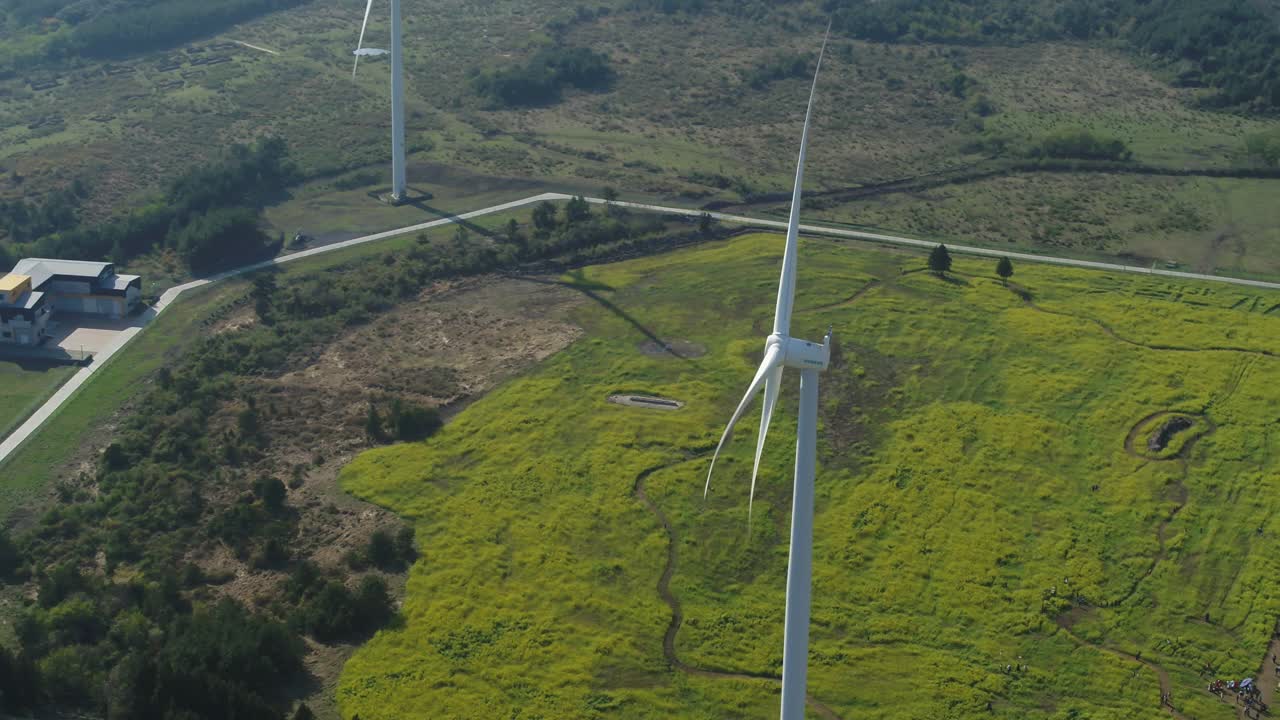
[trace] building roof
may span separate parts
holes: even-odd
[[[17,289],[25,282],[31,280],[29,276],[15,273],[11,273],[0,277],[0,293],[7,293]]]
[[[105,282],[99,286],[101,289],[108,290],[123,291],[127,289],[131,283],[139,280],[141,276],[129,275],[113,275]]]
[[[107,262],[100,262],[48,259],[42,258],[28,258],[19,261],[12,272],[16,274],[31,275],[34,283],[35,277],[55,275],[75,277],[96,278],[102,275],[112,264]]]
[[[46,294],[36,291],[28,291],[19,296],[16,302],[11,304],[6,304],[0,301],[0,307],[8,308],[27,309],[35,309]]]

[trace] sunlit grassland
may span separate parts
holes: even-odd
[[[28,416],[45,399],[54,393],[76,369],[72,366],[46,364],[38,362],[22,363],[10,361],[0,361],[0,439],[4,438]]]
[[[1280,317],[1265,312],[1280,296],[1020,264],[1010,289],[991,277],[994,262],[961,260],[950,283],[922,271],[918,256],[863,253],[825,240],[803,245],[795,334],[816,338],[831,323],[841,348],[823,382],[811,682],[812,692],[844,717],[1153,717],[1160,688],[1152,671],[1109,651],[1136,653],[1170,671],[1179,705],[1192,717],[1226,719],[1234,711],[1200,691],[1205,663],[1227,677],[1254,672],[1280,611],[1280,594],[1273,590],[1277,461],[1271,451],[1280,393],[1268,379],[1280,360],[1250,351],[1276,350]],[[678,559],[671,585],[685,612],[675,649],[684,663],[708,669],[770,674],[779,672],[795,399],[793,378],[769,442],[749,535],[746,506],[754,416],[749,416],[704,504],[701,492],[709,452],[752,372],[770,323],[780,245],[777,236],[758,235],[661,256],[592,268],[568,279],[612,303],[579,311],[586,338],[479,401],[430,441],[370,451],[342,471],[344,487],[415,522],[422,556],[410,573],[402,626],[380,633],[349,661],[336,694],[344,717],[768,717],[776,712],[776,687],[769,682],[690,676],[670,668],[661,644],[671,614],[656,590],[666,559],[667,533],[634,494],[638,477],[673,525]],[[1126,453],[1125,437],[1140,420],[1163,409],[1205,415],[1217,428],[1189,446],[1187,460],[1154,461]],[[642,355],[640,326],[665,339],[702,342],[709,354],[690,360]],[[649,392],[689,403],[670,414],[609,405],[604,398],[618,391]],[[1004,674],[1006,664],[1027,664],[1025,673]]]

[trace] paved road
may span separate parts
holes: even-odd
[[[1212,275],[1181,272],[1168,270],[1023,253],[1010,252],[993,249],[947,244],[948,249],[955,253],[994,257],[1007,257],[1018,260],[1111,271],[1164,276],[1186,280],[1217,282],[1270,289],[1280,290],[1280,283],[1244,279]],[[800,228],[805,233],[872,241],[900,245],[927,248],[935,247],[939,242],[822,226],[801,224]],[[767,220],[713,212],[708,214],[719,221],[786,230],[787,222]],[[615,205],[649,211],[700,217],[704,211],[616,201]],[[588,197],[589,202],[601,204],[607,201]]]
[[[142,315],[137,327],[128,329],[114,342],[99,353],[90,365],[80,370],[24,423],[0,443],[0,464],[4,461],[87,382],[89,378],[113,356],[122,349],[183,293],[189,290],[243,274],[296,261],[301,259],[407,234],[415,233],[456,222],[514,209],[546,200],[559,201],[570,199],[570,194],[547,193],[454,216],[310,249],[228,271],[172,288],[163,293],[156,304]],[[1280,291],[1280,283],[1268,282],[1039,255],[1007,252],[991,249],[949,244],[949,250],[957,253],[994,257],[1008,256],[1012,259],[1109,271],[1164,276],[1178,279],[1225,283]],[[802,232],[915,247],[932,248],[938,242],[814,225],[801,225]],[[709,214],[718,221],[786,230],[786,222],[713,212]],[[639,210],[699,218],[704,211],[691,209],[627,202],[614,202],[618,206]],[[592,204],[607,204],[602,198],[586,198]]]

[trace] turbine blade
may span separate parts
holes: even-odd
[[[365,34],[372,7],[373,0],[368,0],[357,47],[357,52],[363,48],[363,41]],[[355,78],[360,56],[356,54],[353,70],[353,81]]]
[[[783,372],[783,368],[779,363],[767,375],[765,381],[761,423],[758,438],[753,470],[749,500],[748,528],[752,517],[754,494],[763,450],[772,415],[780,392]]]
[[[802,189],[810,125],[818,79],[830,31],[829,23],[819,57],[814,77],[804,123],[795,179],[780,282],[775,315],[774,334],[788,335],[794,299]]]
[[[776,345],[771,345],[767,351],[757,372],[721,437],[714,453],[704,489],[704,499],[708,496],[711,478],[718,455],[738,422],[751,402],[761,389],[770,373],[779,364],[780,356],[780,348]]]

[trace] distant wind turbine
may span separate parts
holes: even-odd
[[[772,334],[766,340],[764,358],[718,444],[709,469],[704,494],[708,493],[716,459],[737,423],[760,390],[764,389],[764,399],[752,477],[749,509],[752,504],[761,457],[770,421],[779,394],[784,368],[800,369],[800,397],[786,600],[781,708],[781,720],[803,720],[805,707],[812,565],[812,547],[819,373],[828,367],[832,335],[829,329],[822,345],[789,337],[795,291],[800,208],[808,137],[818,77],[827,42],[825,38],[813,82],[803,129]]]
[[[391,50],[392,138],[392,200],[396,202],[402,201],[406,196],[405,120],[403,80],[403,57],[400,0],[390,0],[391,18]],[[357,48],[354,52],[353,80],[356,76],[360,57],[387,54],[387,51],[363,47],[363,42],[374,0],[368,0]]]

